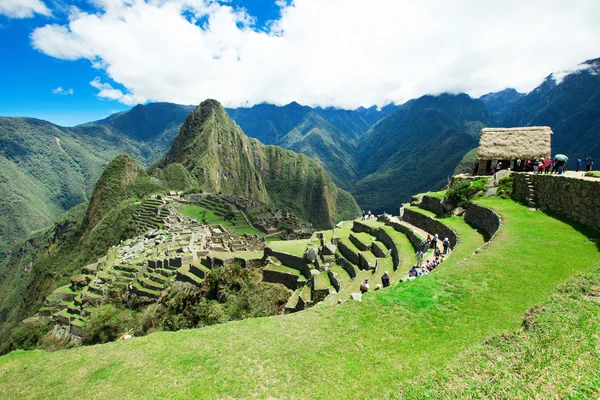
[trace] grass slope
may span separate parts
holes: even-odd
[[[52,353],[16,351],[0,359],[0,386],[5,396],[58,397],[133,397],[137,396],[187,398],[243,397],[342,398],[369,397],[393,395],[396,387],[428,372],[441,373],[455,357],[478,346],[487,338],[505,331],[518,329],[523,315],[529,308],[546,300],[556,287],[575,273],[589,271],[598,258],[598,247],[580,231],[570,225],[539,212],[533,212],[513,201],[489,198],[478,202],[493,208],[503,217],[503,225],[493,241],[477,254],[457,264],[459,253],[427,277],[365,295],[363,303],[351,303],[337,307],[317,307],[301,313],[278,317],[247,320],[204,329],[156,334],[127,341]]]

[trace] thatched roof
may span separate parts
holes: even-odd
[[[478,149],[478,160],[502,160],[531,159],[542,156],[545,157],[550,157],[551,153],[551,136],[553,133],[550,127],[544,126],[540,127],[498,128],[485,128],[480,131],[480,141]]]

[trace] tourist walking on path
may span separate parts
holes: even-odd
[[[592,158],[588,156],[586,159],[586,172],[591,171],[592,171],[593,166],[593,162]]]
[[[434,249],[438,248],[437,247],[438,241],[438,234],[436,233],[433,238],[431,247]]]
[[[574,171],[578,172],[580,171],[582,164],[582,158],[583,157],[579,156],[576,162],[576,170]]]
[[[416,253],[417,261],[417,265],[419,268],[422,264],[424,256],[424,254],[422,250],[418,250]]]
[[[390,286],[390,278],[388,274],[388,271],[385,271],[385,272],[381,279],[384,288]]]
[[[362,220],[365,220],[366,219],[366,215],[367,215],[365,210],[362,210]]]
[[[445,255],[449,254],[449,251],[450,243],[448,238],[445,238],[442,243],[443,245],[443,255]]]

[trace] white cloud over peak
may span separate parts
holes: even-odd
[[[48,16],[52,14],[49,8],[40,0],[0,0],[0,15],[4,15],[13,18],[29,18],[33,17],[35,13]]]
[[[51,91],[53,94],[64,95],[72,95],[74,94],[74,90],[72,88],[68,89],[64,89],[60,86],[59,86]]]
[[[89,84],[100,91],[96,95],[96,96],[103,99],[113,100],[117,100],[122,103],[128,105],[134,105],[146,102],[148,99],[142,96],[130,93],[126,93],[124,94],[121,90],[113,88],[111,84],[101,82],[99,77],[97,77]]]
[[[285,104],[295,100],[302,104],[349,108],[394,102],[399,103],[426,94],[466,92],[474,96],[511,87],[528,93],[550,72],[567,69],[586,59],[600,56],[600,2],[587,0],[507,0],[500,2],[472,0],[425,0],[296,0],[292,3],[281,1],[281,18],[271,23],[268,30],[254,29],[252,17],[227,5],[208,0],[93,0],[99,9],[94,13],[73,9],[68,25],[49,25],[36,29],[31,36],[34,47],[50,56],[66,60],[88,59],[113,81],[127,88],[127,93],[97,79],[91,82],[99,91],[98,96],[128,104],[148,100],[193,104],[212,97],[229,106],[251,105],[262,102]]]

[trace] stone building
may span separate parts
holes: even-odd
[[[477,157],[479,164],[477,175],[482,175],[489,174],[492,167],[495,167],[499,161],[508,162],[513,170],[515,161],[519,159],[524,160],[551,156],[551,136],[553,133],[550,127],[544,126],[538,126],[534,127],[500,128],[485,128],[480,131],[480,141],[477,153]]]

